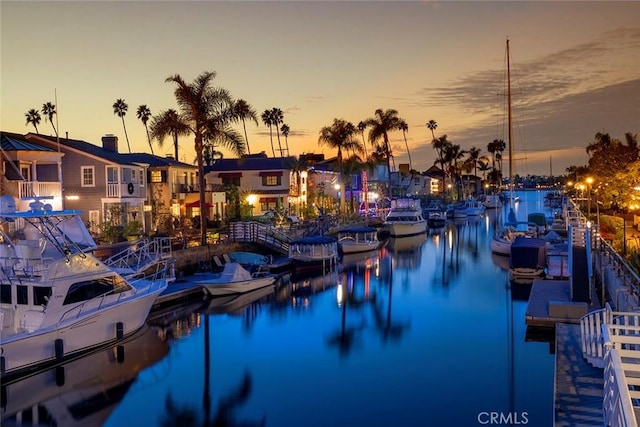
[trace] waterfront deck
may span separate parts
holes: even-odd
[[[571,426],[604,426],[603,405],[603,390],[604,386],[603,369],[594,367],[583,359],[580,341],[580,325],[557,323],[556,328],[556,343],[554,408],[554,425],[558,427]]]
[[[534,327],[552,328],[558,323],[579,324],[580,318],[587,313],[601,308],[597,297],[592,295],[592,304],[571,302],[571,297],[570,282],[567,280],[537,280],[533,282],[525,318],[526,325]]]

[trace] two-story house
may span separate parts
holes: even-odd
[[[118,153],[118,137],[113,135],[107,135],[102,138],[102,147],[83,141],[66,138],[59,138],[30,133],[24,136],[27,141],[63,153],[62,168],[62,193],[64,208],[69,209],[77,209],[83,211],[83,220],[89,221],[95,231],[98,224],[108,220],[116,224],[125,224],[132,220],[138,220],[145,226],[144,207],[147,197],[147,164],[138,162],[133,156]]]
[[[297,163],[294,157],[285,157],[269,158],[264,152],[259,154],[247,155],[240,158],[220,159],[210,166],[205,167],[205,178],[208,185],[227,187],[232,186],[238,187],[240,194],[250,205],[253,215],[259,215],[267,211],[280,209],[294,213],[306,206],[307,200],[307,171],[294,167]]]
[[[52,197],[52,199],[42,201],[50,204],[55,211],[63,208],[62,191],[62,160],[64,153],[52,147],[47,147],[33,143],[27,140],[24,135],[6,132],[0,132],[0,194],[13,196],[16,200],[18,210],[27,210],[32,197]]]

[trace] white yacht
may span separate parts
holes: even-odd
[[[384,227],[392,237],[410,236],[427,232],[427,223],[420,205],[420,201],[416,199],[411,199],[405,198],[401,199],[392,200],[391,209],[384,223]]]
[[[486,211],[486,207],[482,201],[475,199],[469,199],[464,202],[467,216],[476,216],[481,215]]]
[[[156,298],[167,287],[167,273],[170,261],[155,264],[154,271],[126,279],[94,256],[92,252],[96,245],[79,215],[79,211],[54,211],[39,198],[30,204],[30,210],[17,213],[15,201],[10,195],[0,196],[0,326],[0,379],[56,364],[99,346],[118,341],[134,333],[142,327]]]

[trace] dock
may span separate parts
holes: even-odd
[[[580,341],[580,325],[558,323],[556,329],[555,373],[556,372],[554,396],[555,407],[554,412],[554,426],[558,427],[573,426],[604,426],[603,405],[603,398],[604,380],[603,369],[594,367],[583,358]]]
[[[597,297],[594,294],[591,299],[591,304],[584,302],[572,302],[570,284],[569,280],[537,280],[533,282],[526,313],[525,314],[525,324],[532,327],[553,328],[557,323],[579,324],[581,317],[591,311],[597,310],[601,308]]]
[[[196,298],[205,296],[202,286],[193,283],[193,282],[186,280],[178,280],[169,284],[165,290],[158,296],[154,303],[152,310],[169,303],[173,304],[182,301],[190,300]]]

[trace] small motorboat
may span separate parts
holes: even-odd
[[[213,296],[236,294],[248,292],[268,286],[271,286],[275,282],[276,276],[267,272],[261,271],[257,271],[252,273],[245,269],[240,263],[235,262],[225,263],[222,273],[217,274],[213,273],[198,274],[194,283],[204,287],[209,294]]]

